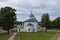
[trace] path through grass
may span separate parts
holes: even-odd
[[[6,33],[0,33],[0,40],[8,40],[8,38],[13,34],[12,31],[9,35]]]

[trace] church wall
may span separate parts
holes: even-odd
[[[22,24],[23,25],[19,25],[21,24],[17,25],[17,32],[24,32],[24,25]],[[21,29],[21,27],[22,27],[22,28]]]
[[[39,27],[38,22],[24,22],[24,26],[23,24],[24,28],[22,29],[21,30],[19,24],[17,27],[17,32],[29,32],[28,29],[29,28],[30,28],[32,32],[33,29],[35,29],[35,32],[39,31],[38,30],[38,25]],[[29,24],[30,23],[34,25],[34,28],[32,28],[27,26],[27,24]]]
[[[19,28],[20,29],[18,24],[17,27],[17,32],[19,32]]]
[[[36,22],[31,23],[33,24],[35,28],[35,32],[39,31],[38,30],[37,27],[38,29],[38,23]]]
[[[39,31],[38,30],[37,27],[38,29],[38,23],[36,22],[24,22],[24,30],[27,31],[28,29],[28,27],[26,25],[30,23],[34,25],[35,32]],[[32,29],[31,28],[31,30],[32,30]]]

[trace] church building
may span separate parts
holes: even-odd
[[[17,32],[35,32],[39,31],[39,27],[38,22],[34,15],[33,16],[32,11],[30,15],[29,14],[29,19],[28,19],[24,21],[20,24],[17,26]]]

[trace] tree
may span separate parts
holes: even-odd
[[[16,10],[10,7],[4,7],[6,8],[1,8],[1,19],[0,17],[1,21],[0,19],[1,27],[2,25],[3,29],[8,31],[8,35],[9,34],[9,30],[14,27],[14,24],[16,20],[16,13],[15,15]]]
[[[46,14],[43,14],[40,25],[43,27],[50,28],[50,23],[51,23],[48,13],[44,13]],[[46,30],[45,29],[45,31],[46,31]]]
[[[57,17],[56,19],[52,21],[52,27],[55,28],[60,29],[60,17]]]

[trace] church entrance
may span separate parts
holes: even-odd
[[[34,32],[35,31],[34,26],[33,24],[28,24],[27,27],[27,32]]]
[[[30,28],[27,30],[30,31]]]

